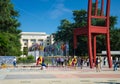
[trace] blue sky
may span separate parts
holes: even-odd
[[[21,24],[20,29],[24,32],[47,32],[45,33],[49,34],[53,33],[57,31],[57,28],[60,24],[60,20],[65,19],[67,19],[72,22],[73,19],[72,12],[74,10],[87,9],[87,1],[89,0],[11,0],[14,5],[15,5],[15,8],[18,12],[19,10],[19,15],[20,15],[18,19]],[[118,24],[116,26],[120,28],[120,0],[111,0],[111,15],[118,16],[119,16],[118,19]]]

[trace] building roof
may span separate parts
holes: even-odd
[[[44,36],[49,36],[51,35],[44,33],[46,32],[21,32],[20,35],[31,35]]]
[[[21,32],[21,34],[47,34],[44,32]]]
[[[111,55],[120,55],[120,51],[111,51],[111,53],[110,51]],[[102,55],[106,55],[108,53],[106,51],[102,51]]]

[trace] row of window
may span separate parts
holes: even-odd
[[[36,39],[32,39],[29,41],[36,41]],[[28,39],[23,39],[23,41],[28,41]],[[38,41],[43,41],[43,39],[38,39]]]
[[[27,46],[28,44],[29,43],[24,43],[24,46]],[[47,43],[47,45],[50,45],[50,43]],[[33,42],[32,45],[34,44]]]
[[[29,41],[33,42],[36,42],[36,39],[32,39]],[[28,42],[28,39],[23,39],[23,42]],[[43,42],[43,39],[38,39],[39,42]],[[50,40],[47,40],[48,43]]]

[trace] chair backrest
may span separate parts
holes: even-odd
[[[92,22],[92,19],[104,19],[105,21],[105,27],[109,27],[109,23],[110,9],[110,0],[88,0],[88,26],[91,26]],[[93,5],[94,2],[94,7]],[[100,6],[99,4],[100,2]]]

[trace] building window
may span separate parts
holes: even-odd
[[[49,42],[49,40],[46,41]]]
[[[23,42],[28,42],[28,39],[23,39]]]
[[[41,44],[43,43],[43,39],[38,39],[38,43]]]
[[[27,43],[24,43],[24,45],[27,45]]]
[[[32,44],[33,43],[36,43],[36,39],[31,39]]]
[[[39,42],[40,40],[40,42],[44,40],[42,39],[38,39]]]
[[[50,37],[47,37],[48,40]]]

